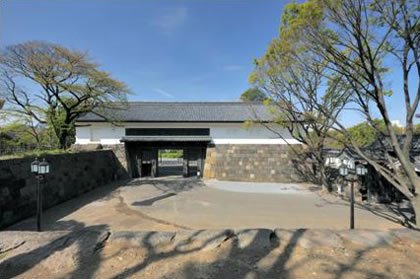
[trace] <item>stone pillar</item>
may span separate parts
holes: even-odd
[[[214,179],[216,175],[215,176],[216,158],[216,148],[214,147],[208,147],[206,150],[206,152],[205,159],[203,163],[204,167],[203,172],[203,177],[206,179]]]

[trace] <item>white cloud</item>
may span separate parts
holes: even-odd
[[[173,99],[175,98],[175,96],[164,90],[157,88],[153,88],[153,90],[163,96],[168,98]]]
[[[157,16],[151,23],[151,24],[160,28],[164,31],[166,32],[170,32],[174,30],[178,27],[180,26],[187,20],[188,16],[188,10],[184,7],[179,7],[171,9],[167,9]]]
[[[223,68],[225,72],[226,71],[231,71],[229,72],[236,71],[240,71],[244,68],[242,66],[238,65],[227,65]]]

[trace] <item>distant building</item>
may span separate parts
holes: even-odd
[[[370,201],[371,200],[384,201],[399,200],[404,196],[394,187],[371,166],[369,168],[368,176],[362,180],[361,188],[366,188],[368,191]],[[343,150],[333,149],[324,149],[325,165],[330,168],[338,170],[341,164],[347,164],[350,168],[354,168],[357,163],[362,163],[367,165],[367,162],[354,151],[348,148],[341,149]],[[399,166],[399,161],[395,160],[391,163],[386,159],[386,155],[389,155],[395,158],[394,152],[389,138],[385,137],[381,137],[371,144],[362,150],[367,153],[369,157],[378,163],[390,169],[392,169]],[[420,174],[420,135],[414,135],[412,141],[410,149],[410,160],[414,165],[416,172]],[[405,139],[405,135],[400,135],[398,138],[399,144],[402,145]],[[336,171],[335,176],[339,175]]]

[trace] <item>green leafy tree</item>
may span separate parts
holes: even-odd
[[[377,131],[366,122],[362,123],[358,124],[348,129],[348,132],[352,137],[357,144],[361,146],[367,146],[373,143],[377,138]]]
[[[384,121],[378,119],[374,119],[375,124],[380,128],[380,133],[373,127],[372,127],[368,121],[363,122],[355,125],[346,129],[349,137],[345,137],[343,133],[335,132],[330,132],[330,136],[332,139],[330,146],[336,148],[343,148],[346,144],[351,145],[351,139],[360,147],[367,147],[376,141],[380,135],[387,135],[386,127]],[[397,135],[403,135],[405,130],[404,128],[399,126],[393,125],[393,129]]]
[[[1,134],[3,138],[4,141],[7,141],[6,145],[20,145],[24,144],[28,145],[31,144],[37,144],[37,142],[35,141],[30,128],[24,124],[23,124],[19,122],[15,121],[5,125],[0,128],[1,130]]]
[[[111,121],[116,121],[115,116],[105,114],[106,108],[114,108],[123,106],[129,91],[125,84],[111,77],[110,74],[100,69],[98,64],[94,63],[86,53],[68,49],[59,45],[41,42],[28,42],[6,47],[0,57],[0,69],[1,95],[5,97],[8,104],[7,111],[20,115],[26,119],[37,124],[51,125],[59,144],[59,148],[67,148],[71,142],[71,136],[74,130],[74,122],[81,115],[88,112],[92,112],[100,115]],[[22,86],[30,84],[38,86],[40,91],[27,90],[28,86]]]
[[[410,157],[410,148],[414,132],[413,118],[418,107],[420,99],[420,17],[419,2],[415,0],[310,0],[302,4],[291,3],[287,30],[299,29],[301,35],[296,37],[299,41],[299,45],[308,51],[307,71],[318,71],[314,64],[321,59],[328,67],[325,77],[338,76],[351,89],[351,95],[349,109],[359,111],[374,130],[386,139],[382,144],[391,146],[394,151],[384,155],[388,164],[383,164],[374,160],[369,154],[363,151],[340,120],[346,117],[344,113],[335,119],[333,128],[351,142],[345,144],[350,146],[396,188],[410,200],[416,213],[416,225],[420,225],[420,179],[415,170],[415,166]],[[385,65],[390,63],[394,65],[394,71],[402,74],[402,83],[394,79],[394,86],[401,88],[399,97],[403,100],[406,126],[404,130],[405,138],[401,143],[393,126],[389,112],[388,97],[394,94],[389,87],[389,72]],[[327,117],[331,114],[320,101],[315,103],[319,112]],[[386,134],[374,120],[373,115],[379,115],[384,124]]]
[[[247,89],[245,92],[244,92],[241,94],[240,99],[241,101],[246,102],[256,103],[260,103],[265,102],[263,101],[267,99],[267,96],[263,91],[256,87],[255,87]]]
[[[304,145],[306,149],[302,150],[294,145],[288,144],[302,162],[313,161],[313,166],[309,165],[306,172],[313,181],[320,184],[330,191],[326,170],[323,150],[326,144],[329,132],[334,124],[334,120],[340,112],[346,103],[345,93],[349,91],[339,76],[331,76],[328,80],[325,76],[328,72],[328,65],[322,57],[313,57],[306,47],[300,44],[298,39],[302,31],[292,15],[297,12],[297,8],[304,13],[309,13],[315,23],[322,19],[322,9],[313,10],[311,6],[305,5],[298,6],[294,4],[285,7],[282,18],[279,37],[272,40],[266,52],[262,58],[255,61],[255,71],[250,77],[250,82],[261,89],[268,97],[266,104],[280,126],[287,129],[292,137]],[[317,105],[321,105],[330,113],[328,117],[319,112]],[[281,132],[276,133],[287,142],[289,142]],[[308,63],[316,70],[308,72]],[[272,126],[261,123],[271,130],[276,132]]]
[[[416,124],[415,126],[414,124],[414,134],[419,135],[420,135],[420,124]]]

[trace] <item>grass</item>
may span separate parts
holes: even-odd
[[[0,160],[16,159],[20,158],[33,157],[40,157],[48,155],[65,154],[69,153],[73,153],[73,151],[69,150],[55,149],[51,149],[53,150],[33,150],[20,153],[11,154],[7,155],[2,155],[0,156]]]

